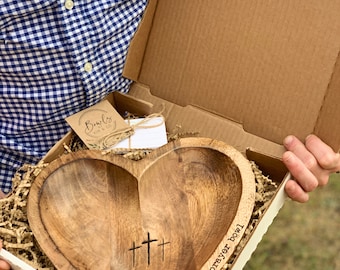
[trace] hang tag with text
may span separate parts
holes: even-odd
[[[121,140],[131,135],[133,132],[132,128],[128,125],[111,104],[106,100],[96,104],[65,119],[71,127],[89,149],[106,149],[113,146]]]

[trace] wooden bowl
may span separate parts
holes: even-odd
[[[141,161],[134,161],[115,155],[102,155],[99,151],[87,150],[64,155],[52,162],[37,177],[31,188],[28,201],[28,217],[30,226],[40,246],[58,269],[220,269],[232,254],[247,226],[254,206],[255,182],[249,161],[238,151],[222,142],[206,138],[185,138],[168,144],[154,151]]]

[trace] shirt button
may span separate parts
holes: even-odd
[[[84,69],[86,72],[91,72],[93,68],[93,67],[91,62],[87,62],[86,64],[85,62]]]
[[[74,6],[74,2],[71,0],[66,0],[64,6],[65,4],[65,8],[68,10],[71,10]]]

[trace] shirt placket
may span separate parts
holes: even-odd
[[[91,8],[89,4],[89,9],[83,8],[77,5],[77,1],[71,0],[64,0],[62,11],[64,21],[65,33],[74,58],[74,61],[79,78],[81,79],[86,98],[86,106],[90,106],[98,102],[101,97],[98,97],[98,92],[96,92],[93,84],[96,72],[94,55],[95,57],[94,44],[91,43],[91,38],[92,32],[91,25],[87,18],[89,17],[88,10]]]

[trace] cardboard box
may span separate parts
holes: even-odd
[[[329,0],[321,1],[222,1],[212,0],[203,2],[175,0],[150,0],[142,23],[131,45],[124,72],[125,76],[135,81],[128,96],[117,94],[109,97],[118,110],[146,114],[163,110],[168,130],[172,130],[180,124],[185,132],[199,132],[200,136],[221,140],[233,146],[259,165],[265,175],[269,175],[279,186],[278,191],[245,247],[234,263],[233,269],[242,269],[286,199],[283,188],[288,175],[281,161],[281,156],[283,152],[282,141],[287,134],[294,134],[303,140],[310,133],[317,134],[337,152],[340,146],[340,108],[336,101],[340,100],[340,66],[339,59],[340,37],[340,21],[339,17],[340,1]],[[62,143],[70,138],[70,133],[47,154],[45,161],[51,161],[63,152]]]

